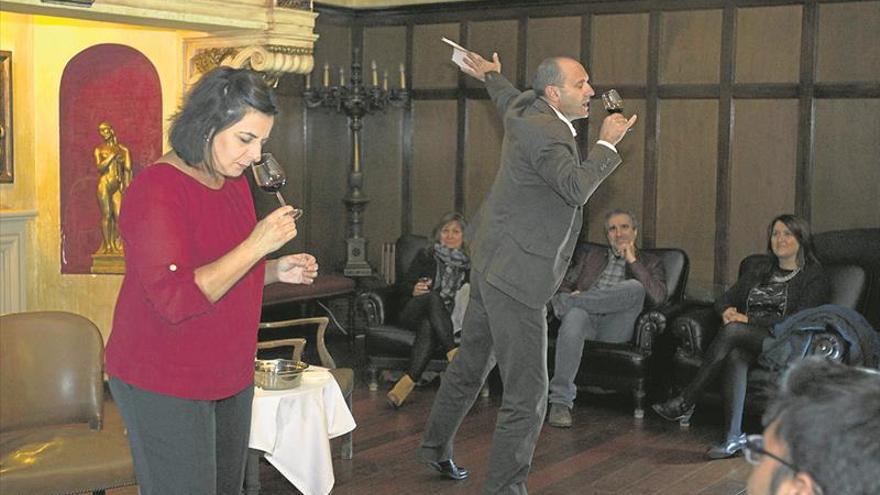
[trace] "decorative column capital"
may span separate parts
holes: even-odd
[[[202,36],[185,39],[186,71],[187,86],[192,84],[206,72],[221,65],[239,68],[249,68],[263,73],[270,84],[276,84],[283,75],[290,73],[308,74],[314,66],[313,48],[318,36],[313,32],[317,14],[309,10],[309,1],[276,0],[274,4],[266,9],[265,25],[259,30],[242,30],[215,32]]]

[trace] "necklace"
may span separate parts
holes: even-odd
[[[771,278],[771,281],[775,283],[784,283],[789,281],[795,277],[801,271],[802,267],[799,267],[787,274],[782,274],[776,271]]]

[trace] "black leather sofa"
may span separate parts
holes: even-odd
[[[877,285],[880,269],[880,229],[858,229],[823,233],[813,236],[817,255],[829,277],[832,292],[831,302],[857,311],[866,317],[875,329],[879,329],[880,296]],[[676,341],[674,359],[675,379],[680,387],[690,381],[702,362],[703,354],[721,327],[721,319],[713,310],[711,303],[697,303],[672,322],[671,331]],[[774,389],[770,381],[772,376],[768,371],[757,366],[749,371],[748,389],[745,407],[746,413],[761,414]],[[815,338],[808,353],[847,363],[847,342],[834,331],[822,332]],[[720,404],[720,394],[715,387],[710,387],[710,391],[703,394],[702,402]],[[747,266],[763,256],[755,253],[742,260],[739,272],[743,273]]]

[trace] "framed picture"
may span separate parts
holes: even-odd
[[[13,169],[12,97],[12,85],[11,52],[7,51],[0,51],[0,183],[12,183],[14,178]]]

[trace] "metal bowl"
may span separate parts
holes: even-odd
[[[296,361],[285,359],[264,360],[256,359],[254,379],[257,386],[265,390],[281,390],[294,388],[300,384],[303,372],[307,369],[309,365],[301,361]]]

